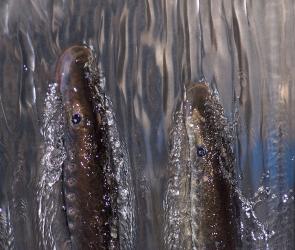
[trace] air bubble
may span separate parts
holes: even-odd
[[[282,198],[283,203],[286,203],[287,202],[289,197],[288,196],[287,194],[284,194]]]

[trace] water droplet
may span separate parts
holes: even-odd
[[[112,118],[107,120],[109,121],[107,122],[109,126],[113,125],[113,119]]]
[[[249,208],[248,207],[245,211],[245,213],[248,219],[249,218],[251,217],[251,209]]]
[[[117,238],[117,232],[113,230],[111,232],[111,237],[115,239]]]
[[[282,198],[283,203],[286,203],[288,200],[288,195],[286,194],[284,194]]]
[[[119,148],[120,146],[120,142],[118,141],[115,142],[115,147]]]

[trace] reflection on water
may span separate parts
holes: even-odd
[[[135,198],[134,205],[136,222],[134,243],[136,249],[162,249],[164,245],[164,228],[165,214],[163,206],[168,179],[169,149],[170,132],[177,123],[174,119],[177,108],[183,100],[185,83],[205,79],[213,89],[217,89],[227,120],[235,127],[234,142],[239,197],[243,197],[241,219],[243,249],[293,249],[295,244],[294,226],[295,148],[295,112],[293,108],[295,103],[295,75],[293,71],[293,63],[295,59],[294,39],[295,7],[292,0],[234,1],[230,0],[214,1],[197,0],[179,1],[157,0],[127,1],[66,0],[62,1],[13,0],[0,2],[0,160],[0,247],[4,249],[50,249],[52,244],[47,228],[50,224],[45,223],[43,229],[38,216],[42,211],[45,220],[58,204],[58,193],[51,192],[45,206],[41,206],[37,193],[47,192],[39,186],[40,176],[51,188],[60,185],[58,181],[60,162],[56,159],[55,171],[50,174],[56,175],[56,181],[51,183],[43,172],[45,141],[41,130],[47,108],[45,99],[50,85],[55,81],[54,74],[56,61],[63,50],[75,43],[88,43],[100,59],[105,75],[106,92],[112,103],[119,135],[126,146],[129,155]],[[61,242],[63,226],[61,220],[54,230],[60,232]],[[49,135],[45,139],[50,140]]]

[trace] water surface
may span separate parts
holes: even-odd
[[[39,205],[36,192],[41,191],[39,186],[46,143],[43,131],[46,96],[54,79],[56,61],[64,49],[74,44],[86,43],[93,48],[103,67],[107,94],[111,100],[118,130],[129,154],[130,168],[134,177],[133,186],[135,194],[136,234],[134,245],[136,249],[163,249],[163,234],[165,189],[167,185],[167,167],[169,156],[169,138],[175,122],[173,118],[178,104],[182,101],[184,88],[189,81],[195,82],[205,79],[217,90],[228,120],[235,128],[235,150],[240,196],[243,201],[242,213],[243,249],[293,249],[295,245],[294,224],[295,150],[295,106],[294,41],[295,7],[292,0],[235,1],[231,0],[215,1],[199,0],[175,1],[165,0],[126,1],[68,0],[8,0],[0,3],[0,216],[0,244],[3,249],[44,249],[52,247],[51,236],[42,234],[38,213]],[[56,204],[54,194],[45,208],[50,212]],[[60,161],[56,158],[57,176]]]

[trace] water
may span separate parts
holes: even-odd
[[[185,85],[190,81],[195,82],[205,79],[213,89],[217,89],[220,100],[229,123],[234,127],[235,153],[237,162],[238,186],[236,191],[242,201],[242,240],[244,249],[293,249],[295,244],[294,226],[295,150],[295,115],[294,111],[295,97],[293,62],[295,58],[294,39],[295,8],[292,0],[229,1],[166,1],[162,0],[130,1],[65,0],[61,1],[39,0],[12,0],[0,2],[0,174],[0,249],[51,249],[53,243],[48,232],[60,232],[60,242],[64,242],[62,220],[53,230],[46,228],[49,224],[45,223],[43,231],[40,221],[40,210],[44,212],[41,219],[52,218],[58,202],[57,193],[60,158],[47,159],[55,162],[49,178],[43,174],[46,144],[43,128],[46,110],[46,96],[55,80],[54,72],[57,59],[64,49],[76,43],[86,43],[93,48],[104,70],[106,92],[112,103],[112,111],[115,115],[115,124],[127,154],[133,180],[135,219],[134,245],[136,249],[162,249],[164,242],[164,228],[165,215],[163,205],[168,179],[169,143],[175,122],[174,117],[178,107],[183,100]],[[53,196],[47,198],[44,206],[40,206],[39,194],[48,190],[40,188],[40,175]],[[47,141],[59,131],[47,131]]]

